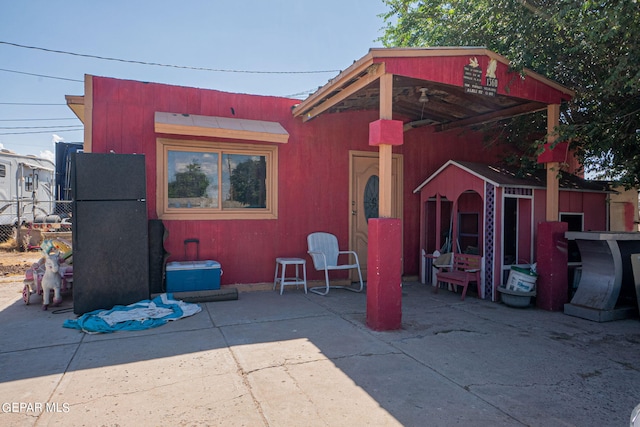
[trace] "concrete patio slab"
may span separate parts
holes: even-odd
[[[62,327],[63,320],[76,317],[70,312],[41,311],[38,304],[25,306],[19,293],[20,283],[0,283],[0,426],[156,425],[335,426],[373,425],[580,426],[628,425],[632,409],[640,403],[640,323],[637,318],[601,323],[531,308],[517,309],[471,297],[460,302],[459,295],[444,291],[434,294],[429,286],[407,282],[403,287],[403,322],[400,331],[376,332],[366,327],[366,294],[337,290],[324,297],[289,288],[282,296],[278,291],[241,292],[238,300],[203,303],[201,313],[150,330],[93,335]],[[66,297],[62,307],[68,309],[73,302]]]

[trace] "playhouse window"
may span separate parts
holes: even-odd
[[[584,213],[571,213],[559,212],[559,221],[568,223],[568,231],[584,231]],[[577,263],[581,262],[581,258],[578,246],[576,240],[568,240],[568,263]]]
[[[164,219],[266,219],[276,218],[276,202],[277,147],[246,144],[215,143],[199,141],[158,140],[158,169],[159,175],[157,197],[158,215]]]
[[[466,253],[479,254],[479,213],[459,213],[459,243],[463,252]]]

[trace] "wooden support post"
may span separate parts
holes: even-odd
[[[547,185],[546,194],[546,221],[559,221],[559,182],[558,175],[560,171],[560,164],[557,162],[550,162],[546,164]],[[559,124],[559,118],[560,104],[552,104],[547,106],[547,143],[551,144],[556,141],[555,129]]]
[[[559,183],[558,176],[560,165],[556,162],[546,163],[547,186],[546,221],[550,222],[559,220]]]
[[[392,105],[393,83],[393,74],[383,74],[380,78],[380,103],[379,107],[380,111],[380,119],[387,120],[392,120]]]
[[[557,141],[556,128],[559,123],[560,104],[547,105],[547,145],[545,154],[539,157],[539,161],[544,162],[546,166],[547,183],[546,188],[546,222],[538,223],[537,234],[537,248],[536,252],[538,275],[537,290],[538,294],[536,302],[539,308],[552,311],[561,310],[567,301],[567,241],[564,236],[567,229],[567,224],[559,221],[559,186],[560,158],[558,150],[550,150],[551,145]]]
[[[380,144],[379,149],[379,217],[384,218],[392,218],[392,145],[386,144]],[[380,78],[380,119],[385,120],[392,120],[392,114],[393,74],[383,74]]]
[[[392,330],[401,328],[402,304],[401,282],[402,272],[402,225],[400,219],[392,218],[392,201],[394,196],[392,192],[392,147],[403,143],[402,122],[392,121],[392,108],[393,74],[383,74],[380,78],[380,120],[370,124],[370,145],[379,147],[379,218],[369,218],[368,226],[367,308],[367,325],[374,330]]]
[[[380,176],[379,199],[379,217],[384,218],[392,218],[392,201],[393,197],[392,192],[392,146],[387,144],[379,146],[379,170]]]

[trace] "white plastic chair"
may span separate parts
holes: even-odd
[[[325,273],[326,286],[310,288],[310,291],[320,295],[328,295],[330,288],[339,289],[344,289],[356,292],[361,292],[364,288],[361,271],[357,255],[354,251],[340,251],[338,245],[338,241],[336,236],[332,234],[323,232],[316,232],[307,236],[308,248],[308,252],[312,259],[314,267],[317,271],[323,270]],[[357,288],[349,286],[329,286],[329,278],[328,274],[329,270],[347,270],[350,269],[357,269],[359,277],[360,286]],[[352,254],[356,262],[352,264],[338,264],[339,255],[347,255]]]

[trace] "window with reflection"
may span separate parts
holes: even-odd
[[[167,153],[167,170],[168,181],[167,185],[168,195],[168,206],[174,208],[200,209],[205,208],[218,208],[218,153],[170,150]]]
[[[161,218],[205,219],[210,218],[230,219],[245,218],[275,218],[277,210],[277,146],[227,143],[215,143],[200,141],[187,141],[158,139],[158,212]]]

